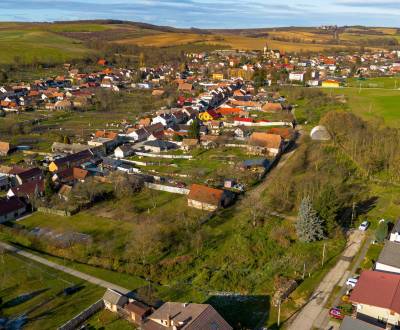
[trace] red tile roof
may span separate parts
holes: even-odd
[[[193,184],[191,187],[190,192],[188,195],[188,199],[197,201],[213,205],[218,205],[221,200],[224,193],[224,191],[223,190],[211,188],[206,186],[197,184]]]
[[[362,273],[350,297],[350,302],[369,305],[384,308],[400,313],[400,275],[368,270]]]

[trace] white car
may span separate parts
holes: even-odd
[[[365,231],[367,230],[369,226],[369,222],[367,221],[363,221],[360,225],[358,229],[361,231]]]
[[[356,285],[358,281],[358,276],[354,276],[356,277],[349,278],[346,282],[346,285],[352,287],[353,289]]]

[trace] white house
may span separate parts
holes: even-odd
[[[123,145],[118,147],[114,150],[114,154],[116,158],[124,158],[133,154],[134,152],[131,145],[127,144],[128,145]]]
[[[395,242],[400,243],[400,221],[399,219],[393,228],[391,232],[389,240],[393,242]]]
[[[303,82],[304,80],[304,78],[305,72],[291,72],[289,75],[289,79],[290,81],[294,81]]]

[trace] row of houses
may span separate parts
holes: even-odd
[[[143,330],[193,330],[197,329],[208,330],[229,330],[233,329],[211,305],[207,304],[186,303],[172,302],[167,302],[156,308],[151,307],[139,301],[130,298],[114,290],[108,289],[103,298],[105,304],[105,308],[114,313],[116,313],[140,327]]]
[[[355,287],[352,291],[349,300],[355,307],[355,312],[357,321],[346,321],[349,325],[344,324],[341,329],[346,330],[350,330],[349,326],[356,323],[361,324],[367,329],[373,329],[390,328],[400,326],[400,230],[400,219],[395,225],[379,256],[374,265],[374,270],[366,270],[362,272]]]

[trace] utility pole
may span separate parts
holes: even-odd
[[[281,299],[279,299],[278,306],[278,316],[277,325],[279,328],[280,324],[281,308]]]
[[[355,216],[355,203],[354,201],[352,207],[352,211],[351,222],[350,227],[354,226],[353,225],[354,220]]]
[[[326,248],[326,244],[325,242],[323,246],[322,261],[322,268],[324,266],[325,252]]]
[[[306,265],[304,261],[303,270],[302,279],[304,280],[305,277]]]

